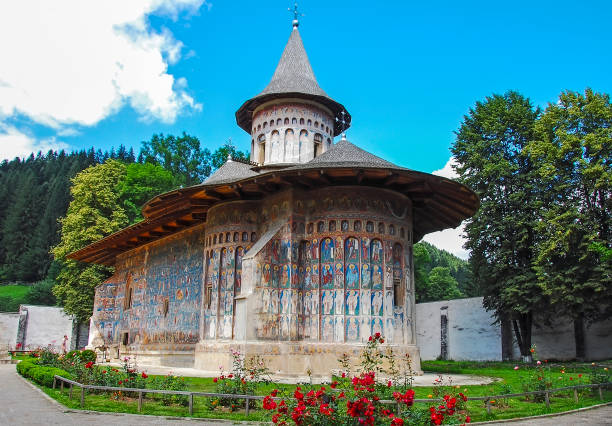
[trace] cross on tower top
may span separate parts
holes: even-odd
[[[294,29],[298,27],[299,25],[298,17],[304,16],[303,14],[299,13],[298,9],[298,5],[297,0],[294,4],[294,8],[293,9],[289,8],[288,10],[291,12],[293,12],[294,18],[292,22],[293,27]]]

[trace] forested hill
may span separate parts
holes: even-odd
[[[0,282],[14,281],[31,282],[40,280],[46,276],[51,262],[50,247],[58,243],[60,226],[58,219],[65,215],[70,201],[70,181],[77,173],[90,166],[101,163],[110,158],[131,162],[135,161],[134,152],[121,146],[118,151],[104,152],[92,149],[68,153],[64,151],[50,151],[45,154],[32,155],[24,160],[18,158],[0,163]]]
[[[64,151],[33,154],[24,161],[18,158],[0,163],[0,283],[15,282],[36,282],[48,277],[55,280],[58,267],[51,268],[53,259],[50,250],[60,242],[61,218],[65,217],[71,200],[70,189],[74,177],[88,167],[104,164],[109,160],[117,160],[127,166],[119,184],[113,190],[117,192],[121,205],[131,224],[140,220],[140,206],[151,197],[165,191],[202,182],[215,169],[221,166],[230,154],[235,158],[248,158],[248,154],[237,150],[230,143],[222,144],[213,151],[200,146],[199,139],[184,133],[180,136],[164,135],[153,135],[149,141],[143,141],[137,157],[131,147],[128,151],[122,144],[116,151],[104,152],[93,148],[69,153]]]
[[[464,297],[472,297],[481,295],[480,291],[473,283],[472,277],[468,262],[459,258],[445,250],[441,250],[429,243],[423,241],[414,245],[414,258],[416,289],[416,301],[420,303],[439,300],[446,300]]]

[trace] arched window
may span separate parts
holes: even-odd
[[[292,151],[295,144],[295,137],[293,129],[286,129],[285,136],[283,152],[283,162],[290,162],[292,159]]]
[[[312,120],[309,119],[307,122],[307,125],[311,127],[312,125]]]
[[[242,240],[243,242],[247,242],[248,240],[248,234],[247,232],[243,232],[242,235]]]
[[[389,234],[391,235],[395,235],[395,228],[393,224],[390,224],[389,227]]]
[[[329,231],[331,232],[335,232],[336,230],[336,221],[334,220],[330,220],[329,223]]]
[[[267,122],[267,121],[263,123],[263,129],[266,129],[268,123]]]
[[[317,121],[314,122],[314,127],[317,128],[319,127],[319,122]]]
[[[133,294],[134,292],[132,279],[131,274],[128,274],[126,281],[125,289],[124,304],[124,308],[125,310],[130,309],[132,308],[133,300]]]
[[[217,242],[217,237],[218,236],[214,235],[213,240],[213,244],[215,244],[216,246]]]
[[[263,133],[259,135],[258,138],[258,142],[265,142],[265,133],[264,135]]]
[[[278,118],[276,122],[276,125],[279,126],[283,123],[282,122],[281,118]]]
[[[292,119],[292,124],[295,125],[297,124],[297,120],[294,116]]]
[[[256,239],[256,234],[257,233],[253,232],[251,234],[251,242],[254,242]]]
[[[234,273],[235,279],[234,290],[235,294],[241,294],[241,286],[242,264],[242,260],[244,253],[244,247],[237,247],[235,257],[236,255],[235,266],[235,275]]]
[[[238,242],[239,240],[239,233],[237,232],[235,232],[233,236],[233,242]]]
[[[300,118],[300,122],[299,123],[300,125],[304,125],[305,123],[305,122],[304,118]]]
[[[404,305],[405,292],[402,283],[402,259],[403,251],[402,246],[397,242],[393,247],[392,251],[393,267],[393,298],[395,307],[400,307]]]
[[[373,233],[374,231],[374,226],[373,222],[369,221],[366,224],[366,232]]]
[[[221,233],[219,234],[219,238],[218,240],[219,244],[223,243],[224,239],[224,237],[223,233]]]
[[[341,231],[344,232],[348,232],[349,228],[349,224],[348,220],[342,220],[341,225]]]
[[[318,133],[314,135],[314,150],[313,148],[315,158],[319,156],[322,152],[322,135]]]
[[[231,240],[231,233],[229,232],[227,232],[225,238],[225,242],[230,242]]]
[[[272,127],[274,124],[274,120],[270,120],[270,121],[269,125],[270,123],[270,127]]]
[[[289,118],[285,118],[284,121],[284,125],[289,125],[290,121],[289,122]]]
[[[358,232],[362,232],[361,231],[362,226],[361,221],[357,220],[354,223],[354,231]]]
[[[313,232],[313,227],[314,229],[313,223],[309,223],[307,227],[307,232],[308,234],[312,234]]]
[[[322,232],[324,231],[325,223],[323,221],[319,221],[317,225],[317,232],[321,233]]]
[[[305,151],[307,146],[308,138],[308,133],[305,129],[300,131],[299,142],[299,159],[298,159],[301,163],[305,158]]]
[[[385,232],[385,227],[384,223],[380,222],[378,226],[378,233],[380,234],[384,234]]]
[[[260,123],[257,127],[257,130],[260,131],[261,129],[261,125]]]

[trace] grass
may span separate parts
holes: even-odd
[[[523,392],[522,381],[527,375],[522,366],[518,371],[514,370],[515,363],[481,362],[424,361],[422,365],[423,371],[441,374],[444,383],[439,390],[442,395],[450,390],[452,385],[444,377],[450,373],[486,376],[496,378],[496,382],[486,385],[461,386],[456,392],[461,391],[471,397]],[[573,391],[551,395],[549,410],[544,403],[538,403],[522,398],[502,399],[495,401],[489,415],[483,401],[468,401],[467,405],[472,421],[497,420],[561,412],[590,406],[602,403],[597,392],[581,391],[578,403],[574,402]],[[213,409],[208,398],[195,396],[194,401],[194,417],[205,418],[220,418],[234,420],[269,421],[271,414],[260,409],[252,409],[247,419],[243,409],[232,412],[219,409]],[[590,366],[583,364],[570,363],[550,365],[550,373],[553,378],[553,387],[561,387],[576,384],[586,384],[592,370]],[[137,398],[113,399],[110,394],[90,394],[86,396],[84,409],[107,412],[137,413]],[[179,405],[164,406],[161,401],[146,398],[141,414],[168,416],[189,416],[187,407]],[[69,408],[80,409],[80,389],[75,388],[73,398],[69,399],[69,392],[67,386],[63,392],[58,389],[41,388],[49,395]],[[216,392],[216,386],[212,378],[184,377],[189,390],[201,392]],[[257,394],[265,395],[275,388],[282,390],[292,391],[295,386],[271,383],[259,387]],[[435,393],[432,386],[414,388],[417,398],[426,399]],[[605,401],[612,401],[612,391],[609,387],[603,394]],[[431,404],[416,403],[417,409],[425,409],[436,403],[432,400]],[[237,405],[243,404],[243,401],[237,401]],[[578,378],[578,374],[582,374],[582,378]],[[564,373],[559,372],[563,367]]]
[[[8,285],[0,285],[0,297],[4,296],[9,297],[13,299],[23,299],[28,292],[31,288],[30,286],[14,284],[10,284]]]

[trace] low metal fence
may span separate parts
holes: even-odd
[[[59,382],[60,389],[64,391],[64,383],[69,384],[69,398],[72,399],[73,390],[73,386],[81,388],[80,397],[80,406],[84,408],[85,398],[87,390],[96,390],[108,392],[130,392],[138,394],[138,412],[141,412],[144,402],[144,395],[150,394],[182,395],[188,398],[189,415],[193,415],[193,406],[194,396],[213,398],[219,398],[240,400],[244,400],[245,413],[248,417],[250,410],[250,401],[255,400],[263,400],[266,396],[214,393],[186,391],[178,391],[155,389],[146,389],[89,385],[79,383],[55,374],[53,384],[53,388],[57,388],[57,382]],[[612,386],[612,383],[602,383],[600,384],[588,384],[520,393],[505,394],[475,397],[467,397],[467,401],[484,401],[487,413],[491,414],[492,401],[510,398],[523,397],[533,395],[540,395],[544,394],[544,400],[547,408],[550,408],[550,396],[553,394],[573,390],[574,401],[577,403],[579,399],[578,392],[581,389],[593,388],[598,389],[600,399],[604,401],[603,388]],[[397,412],[399,413],[401,405],[398,401],[392,400],[380,400],[381,404],[396,405]],[[427,399],[414,399],[414,403],[431,403],[434,401],[442,401],[442,398],[429,398]],[[277,400],[288,399],[281,397],[273,397],[272,399]]]

